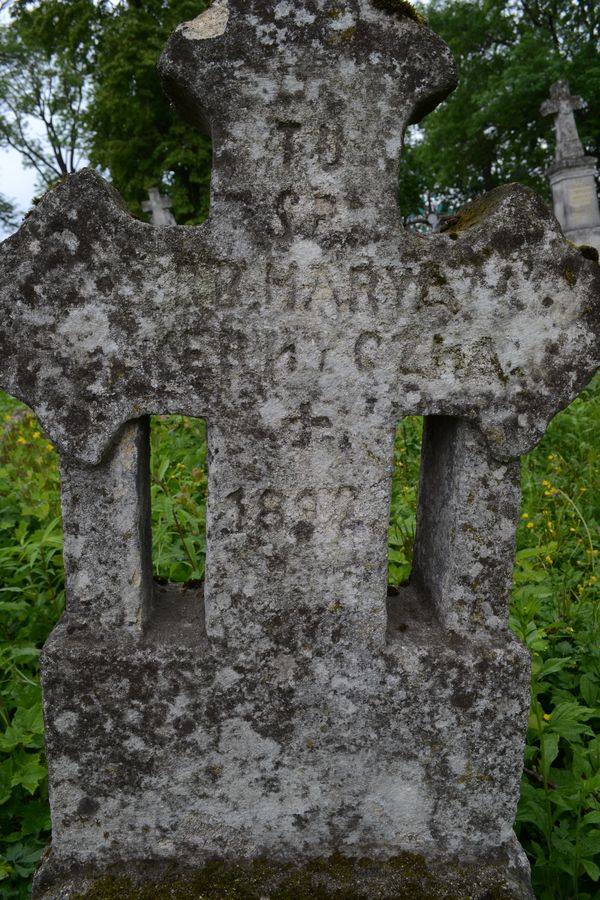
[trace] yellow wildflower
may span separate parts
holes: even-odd
[[[553,559],[548,555],[546,555],[545,560],[549,565],[552,565],[553,563]]]
[[[542,484],[545,487],[549,487],[551,486],[549,481],[548,480],[544,480],[543,479]]]
[[[550,453],[547,458],[547,459],[551,461],[555,459],[555,455],[551,453]]]
[[[529,514],[526,512],[522,514],[522,519],[524,519],[525,520],[529,518]]]
[[[22,436],[19,436],[17,440],[17,443],[20,444],[25,444],[27,443],[26,439]]]
[[[534,523],[530,521],[527,524],[527,528],[530,529],[532,529],[534,527]]]
[[[549,721],[551,717],[551,714],[545,713],[543,714],[543,718],[545,721]]]
[[[37,439],[41,437],[41,433],[39,431],[35,431],[32,436],[34,438],[32,439]]]

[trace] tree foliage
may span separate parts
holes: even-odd
[[[587,153],[600,155],[600,0],[434,0],[427,10],[430,26],[444,38],[452,50],[459,66],[460,84],[452,96],[428,118],[406,148],[401,194],[405,211],[423,204],[423,197],[434,196],[452,207],[500,184],[512,181],[523,182],[549,197],[545,171],[555,155],[551,118],[542,118],[538,108],[548,96],[551,83],[561,78],[569,81],[573,93],[582,95],[588,108],[578,115],[578,126]]]
[[[89,148],[91,163],[109,171],[113,182],[136,213],[150,186],[163,186],[171,196],[175,217],[180,224],[191,224],[201,221],[208,211],[209,184],[212,152],[210,141],[177,116],[163,93],[157,73],[157,63],[169,35],[180,22],[194,18],[209,5],[209,0],[172,0],[168,4],[158,0],[127,0],[113,7],[104,7],[93,75],[88,120],[92,135]]]
[[[136,214],[150,186],[161,186],[171,194],[177,221],[188,224],[201,221],[207,214],[211,160],[210,140],[179,120],[162,91],[155,66],[169,35],[179,22],[196,17],[209,4],[209,0],[120,0],[12,0],[10,22],[0,28],[0,144],[20,151],[25,164],[36,169],[41,190],[88,161],[106,173]]]
[[[51,0],[33,8],[24,0],[16,0],[10,7],[11,22],[0,29],[0,146],[13,148],[21,154],[24,164],[36,170],[39,188],[45,189],[69,172],[76,171],[83,159],[87,138],[85,121],[86,91],[89,65],[80,39],[82,35],[81,22],[82,13],[94,8],[92,0],[71,0],[69,15],[58,17],[57,12],[58,3]]]

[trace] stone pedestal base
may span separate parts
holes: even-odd
[[[477,866],[439,860],[428,862],[421,856],[405,853],[381,864],[365,858],[351,859],[340,855],[308,861],[302,865],[287,865],[263,860],[242,864],[234,864],[217,861],[197,870],[174,870],[151,863],[114,867],[104,872],[81,871],[56,879],[50,855],[38,875],[34,899],[44,896],[44,900],[157,900],[164,897],[186,900],[221,900],[225,897],[235,900],[298,900],[330,897],[345,900],[372,900],[377,897],[392,900],[451,900],[467,897],[471,900],[534,900],[529,883],[529,866],[516,842],[496,859]],[[52,887],[44,889],[45,881],[53,881]]]
[[[595,182],[596,162],[595,157],[582,157],[574,159],[566,159],[554,165],[548,172],[553,198],[554,211],[566,237],[575,244],[592,246],[600,251],[600,216]]]
[[[439,882],[440,897],[455,896],[447,885],[468,885],[469,896],[528,897],[528,877],[512,835],[529,698],[527,653],[507,630],[478,642],[441,630],[422,599],[407,588],[389,601],[387,646],[379,653],[335,643],[343,602],[320,622],[319,644],[285,648],[258,659],[251,651],[228,653],[204,635],[202,593],[172,588],[161,590],[151,626],[138,641],[116,632],[100,640],[60,623],[45,646],[42,669],[45,704],[53,711],[46,724],[53,824],[52,852],[35,881],[37,898],[77,896],[69,881],[75,872],[130,872],[132,861],[141,860],[146,876],[152,866],[194,867],[194,878],[209,878],[201,869],[216,859],[225,860],[224,878],[241,862],[262,886],[256,896],[301,897],[284,889],[285,879],[297,878],[324,894],[340,875],[327,858],[340,859],[350,896],[418,897],[413,888],[421,877]],[[382,893],[368,892],[365,879],[372,877]]]

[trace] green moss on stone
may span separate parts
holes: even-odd
[[[427,23],[425,16],[418,11],[408,0],[371,0],[372,5],[387,12],[410,18],[419,24],[423,25]]]
[[[273,900],[367,900],[377,891],[377,896],[394,896],[395,900],[468,900],[471,881],[469,871],[456,870],[456,878],[448,876],[448,871],[435,872],[419,854],[404,853],[386,862],[375,861],[367,858],[353,859],[337,854],[298,866],[261,861],[240,865],[218,861],[212,862],[200,869],[182,875],[168,869],[152,880],[144,877],[108,876],[97,879],[86,893],[74,896],[73,900],[185,900],[215,900],[226,897],[230,900],[259,900],[265,896]],[[487,885],[486,898],[507,900],[510,895],[500,883]]]
[[[598,250],[594,247],[587,245],[577,245],[577,250],[586,258],[594,261],[599,263],[599,255]]]
[[[455,237],[459,232],[463,232],[479,222],[489,212],[500,204],[511,187],[510,185],[497,188],[479,197],[463,206],[456,215],[449,217],[441,227],[441,232],[446,233],[451,237]]]

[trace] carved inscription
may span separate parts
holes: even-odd
[[[317,525],[328,526],[335,521],[342,531],[351,526],[355,507],[359,494],[358,489],[351,484],[332,487],[305,488],[286,496],[272,488],[265,489],[256,497],[242,487],[227,495],[221,505],[220,528],[221,534],[237,533],[246,535],[257,530],[272,531],[284,529],[293,533],[297,540],[304,542],[313,536]]]
[[[303,267],[296,262],[286,262],[270,261],[266,268],[266,291],[269,304],[287,310],[302,310],[321,311],[327,316],[334,319],[362,313],[370,318],[381,311],[397,317],[399,306],[408,311],[415,306],[414,290],[408,291],[404,289],[405,271],[389,267],[375,267],[369,263],[358,263],[341,271],[338,267],[325,263]],[[288,222],[291,200],[288,196],[281,211],[282,223]],[[323,219],[329,214],[328,198],[322,197],[321,202]]]
[[[362,371],[374,368],[377,362],[378,351],[382,341],[381,336],[375,332],[364,332],[357,340],[355,346],[355,362],[358,369]]]

